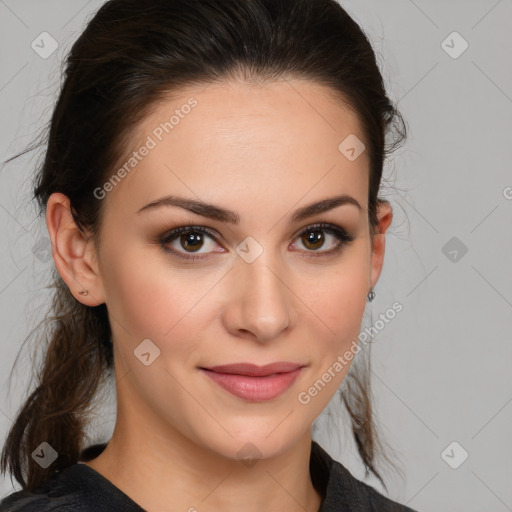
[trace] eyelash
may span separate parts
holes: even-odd
[[[297,235],[297,239],[309,232],[316,231],[323,231],[334,236],[339,242],[335,248],[327,251],[305,251],[311,253],[308,257],[321,257],[335,254],[339,252],[347,245],[353,241],[355,237],[351,235],[344,229],[333,224],[323,222],[308,226]],[[216,241],[215,233],[211,230],[202,226],[189,225],[176,228],[159,238],[158,242],[165,251],[173,254],[180,258],[187,260],[204,260],[207,256],[184,255],[185,253],[166,248],[166,244],[170,243],[181,235],[189,233],[199,233],[207,235]]]

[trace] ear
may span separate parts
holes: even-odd
[[[385,234],[392,221],[393,215],[392,207],[388,201],[383,200],[378,206],[377,214],[378,220],[377,232],[375,235],[372,249],[370,275],[370,286],[374,288],[379,278],[383,266],[385,250]]]
[[[75,222],[71,213],[69,197],[61,193],[53,193],[48,199],[46,211],[46,222],[51,241],[53,259],[60,275],[69,288],[74,297],[80,302],[89,306],[96,306],[105,302],[104,291],[97,263],[96,249],[92,238],[89,233],[81,230]],[[85,289],[89,292],[85,295],[80,295],[79,291]]]

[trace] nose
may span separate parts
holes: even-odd
[[[237,267],[230,272],[229,291],[229,297],[224,314],[224,321],[226,329],[232,334],[239,337],[251,337],[260,342],[267,342],[280,336],[285,331],[291,329],[296,320],[295,300],[293,294],[290,273],[286,272],[267,257],[265,252],[251,264],[241,260],[237,262]]]

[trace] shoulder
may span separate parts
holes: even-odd
[[[357,484],[361,486],[367,498],[368,504],[371,508],[367,510],[383,512],[418,512],[405,505],[398,503],[383,495],[374,488],[363,482],[352,477],[356,480]]]
[[[312,469],[316,470],[320,476],[313,476],[316,480],[324,495],[324,501],[320,512],[336,512],[340,510],[355,512],[418,512],[385,496],[369,485],[353,476],[347,468],[333,458],[315,442],[313,442],[312,461]]]
[[[46,482],[36,489],[32,490],[24,489],[15,492],[3,498],[0,502],[0,512],[27,512],[78,511],[85,511],[80,490],[78,475],[74,466],[71,466],[61,471],[54,471]]]
[[[94,510],[109,510],[106,508],[102,508],[103,496],[101,485],[90,468],[82,464],[74,464],[59,471],[54,471],[48,480],[35,490],[23,489],[8,495],[0,501],[0,512],[88,512]]]
[[[347,501],[346,506],[353,506],[349,510],[371,512],[418,512],[405,505],[397,502],[383,495],[373,487],[362,481],[357,479],[340,463],[335,460],[332,470],[332,480],[331,482],[333,490],[331,497],[337,498],[340,502]]]
[[[35,490],[20,490],[9,495],[0,502],[0,512],[87,512],[98,511],[121,512],[138,512],[143,511],[135,503],[101,475],[85,464],[77,463],[60,471],[55,471],[46,482]]]
[[[33,492],[25,490],[20,490],[7,496],[0,501],[0,512],[50,512],[57,511],[61,512],[82,511],[86,510],[80,502],[80,497],[71,495],[52,496],[50,493]]]

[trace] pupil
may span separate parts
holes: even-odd
[[[310,243],[314,245],[323,245],[323,235],[321,231],[312,231],[308,233],[307,239],[308,243]],[[317,238],[316,242],[315,238]]]
[[[182,242],[184,237],[185,243],[184,247],[185,249],[187,244],[197,249],[199,244],[201,244],[202,240],[201,239],[202,235],[200,234],[188,233],[190,234],[184,235],[182,237]]]

